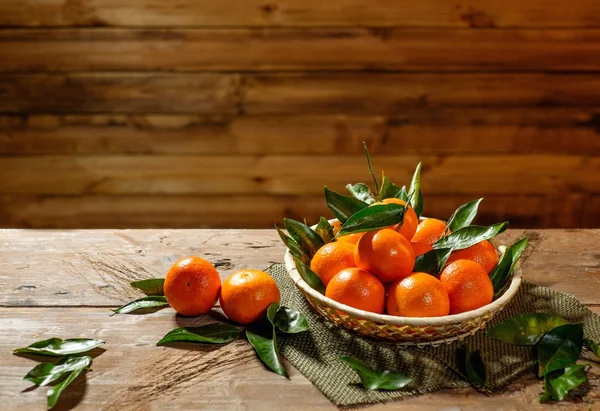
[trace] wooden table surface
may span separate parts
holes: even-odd
[[[198,325],[211,321],[210,317],[180,318],[169,308],[147,315],[118,315],[110,318],[108,310],[142,295],[128,285],[132,280],[164,276],[173,261],[187,255],[201,256],[214,263],[223,278],[236,269],[247,267],[263,269],[273,262],[282,262],[284,249],[274,230],[91,230],[69,231],[30,230],[0,230],[0,401],[0,410],[45,410],[46,388],[27,390],[32,385],[21,378],[37,363],[30,359],[12,355],[12,349],[51,337],[88,337],[105,339],[105,351],[95,358],[92,372],[77,380],[63,395],[56,409],[104,410],[178,410],[182,409],[251,410],[307,409],[330,410],[336,409],[310,382],[288,364],[289,380],[267,371],[256,358],[249,344],[241,339],[219,348],[188,344],[184,348],[156,347],[156,343],[165,333],[178,326]],[[594,311],[600,314],[600,230],[509,230],[499,238],[505,242],[511,242],[525,234],[530,237],[530,245],[523,257],[524,276],[529,281],[574,294]],[[506,392],[488,397],[471,389],[445,390],[405,401],[371,406],[369,410],[390,409],[448,410],[581,408],[586,409],[600,407],[600,370],[597,366],[590,371],[590,389],[582,402],[557,405],[539,405],[537,399],[542,389],[541,383],[532,376],[513,384]]]

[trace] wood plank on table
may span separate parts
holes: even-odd
[[[447,0],[413,3],[409,7],[404,3],[391,0],[377,0],[366,3],[360,0],[337,0],[329,2],[314,0],[277,0],[269,2],[258,0],[241,0],[224,2],[219,0],[180,0],[165,3],[157,0],[131,0],[124,2],[117,0],[88,0],[84,2],[66,2],[62,0],[5,0],[0,3],[0,25],[33,27],[42,26],[126,26],[130,27],[201,26],[206,27],[235,26],[338,26],[357,25],[421,27],[497,27],[546,27],[553,28],[600,27],[600,13],[594,0],[577,0],[566,3],[560,0],[529,0],[525,2],[513,0],[465,0],[461,1]]]
[[[600,30],[515,30],[381,29],[342,28],[330,29],[153,29],[96,29],[9,29],[0,31],[3,57],[0,61],[0,72],[129,70],[133,71],[268,70],[329,70],[478,71],[591,71],[600,69]]]
[[[234,270],[248,267],[262,269],[275,262],[283,262],[284,247],[274,230],[48,230],[0,230],[0,289],[5,290],[0,296],[0,306],[9,307],[42,306],[95,306],[108,307],[120,305],[142,295],[128,285],[131,281],[145,278],[162,277],[176,259],[189,255],[197,255],[213,262],[224,278]],[[523,257],[524,278],[531,282],[573,294],[586,304],[600,305],[600,296],[597,291],[600,285],[600,267],[596,244],[600,241],[600,230],[509,230],[499,237],[500,242],[509,244],[526,235],[530,238],[529,246]]]
[[[521,109],[473,109],[405,110],[392,116],[372,115],[319,115],[247,116],[154,114],[128,115],[0,115],[0,152],[7,154],[104,154],[108,153],[133,154],[318,154],[355,155],[362,151],[362,141],[366,141],[372,154],[434,155],[529,154],[535,153],[584,155],[600,152],[600,140],[598,133],[600,109],[538,108]]]
[[[332,217],[323,196],[233,195],[194,195],[190,196],[174,195],[117,195],[49,196],[21,195],[0,195],[0,226],[7,228],[22,228],[26,227],[67,229],[72,228],[272,228],[274,223],[280,224],[284,217],[317,222],[320,216]],[[591,219],[600,211],[599,205],[583,195],[571,194],[548,198],[543,196],[487,195],[481,192],[477,195],[426,195],[425,216],[447,219],[457,207],[483,194],[485,200],[480,206],[476,222],[480,225],[489,225],[500,221],[509,220],[512,228],[570,228],[586,224],[591,228],[596,226]]]
[[[57,114],[109,113],[130,114],[138,113],[217,114],[358,114],[397,115],[407,109],[432,109],[450,107],[469,107],[473,108],[494,107],[512,108],[539,107],[600,107],[600,77],[594,74],[506,73],[385,73],[363,72],[314,73],[237,73],[141,73],[95,72],[91,73],[0,74],[0,113]]]
[[[0,157],[0,192],[7,194],[48,194],[52,195],[83,194],[243,194],[321,195],[324,183],[331,188],[341,190],[349,182],[369,180],[364,156],[246,156],[156,155],[112,155],[108,156],[18,156]],[[423,192],[435,195],[445,194],[496,195],[544,195],[574,193],[597,193],[600,189],[600,157],[547,155],[489,156],[476,157],[472,156],[378,156],[374,158],[375,170],[378,175],[382,169],[394,182],[408,184],[417,163],[422,162]]]

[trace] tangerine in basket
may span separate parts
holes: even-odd
[[[442,282],[430,274],[417,272],[403,279],[396,281],[390,288],[388,292],[387,305],[387,314],[406,317],[435,317],[448,315],[450,311],[450,302],[448,294]]]
[[[204,314],[210,310],[216,302],[221,288],[221,283],[219,275],[215,267],[208,261],[198,257],[186,257],[175,262],[166,275],[164,285],[164,293],[170,306],[176,310],[179,314],[186,316],[196,316]]]
[[[470,260],[456,260],[444,268],[439,277],[441,282],[445,287],[448,293],[450,300],[450,314],[457,314],[477,309],[490,303],[493,299],[493,285],[488,275],[480,265]]]
[[[415,233],[419,224],[419,220],[417,215],[413,208],[409,206],[405,214],[403,224],[398,232],[404,236],[407,240],[411,240]],[[389,198],[381,201],[380,204],[391,204],[406,205],[406,202],[400,199],[396,198]]]
[[[342,242],[346,242],[355,245],[362,236],[365,233],[355,233],[346,235],[338,237],[337,236],[337,241]],[[332,224],[334,235],[337,235],[341,229],[342,224],[338,221],[336,221]]]
[[[480,265],[489,274],[499,262],[498,256],[495,248],[491,242],[484,240],[468,248],[452,252],[447,262],[447,265],[457,260],[465,259],[466,260],[470,260]]]
[[[433,245],[446,231],[446,224],[441,220],[432,218],[428,218],[420,222],[413,237],[411,239],[411,244],[414,250],[415,256],[420,256],[431,250]]]
[[[245,269],[232,273],[223,283],[220,298],[221,307],[228,318],[240,324],[250,324],[259,320],[265,316],[269,305],[275,302],[280,302],[280,292],[278,287],[274,280],[266,273],[262,271],[253,269]]]
[[[384,310],[385,300],[385,288],[379,279],[367,271],[357,268],[348,268],[341,271],[334,276],[326,287],[326,296],[336,301],[349,306],[366,311],[382,314]]]
[[[365,233],[358,242],[355,249],[354,258],[357,267],[366,270],[379,278],[384,284],[393,282],[406,277],[412,272],[415,262],[415,255],[410,243],[404,236],[392,229],[387,228],[379,230]]]
[[[346,268],[356,267],[354,259],[355,245],[347,242],[338,241],[326,244],[319,248],[313,257],[310,264],[310,269],[317,274],[326,287],[329,282],[337,273]]]

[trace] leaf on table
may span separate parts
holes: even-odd
[[[408,191],[408,196],[410,205],[418,216],[420,217],[422,213],[423,209],[423,197],[421,192],[420,175],[422,164],[419,162],[416,168],[410,185]]]
[[[464,227],[471,225],[472,222],[477,214],[479,205],[484,198],[480,198],[480,199],[464,204],[457,208],[451,216],[448,221],[447,226],[450,231],[453,232]]]
[[[415,265],[412,272],[422,272],[431,274],[437,277],[440,273],[445,265],[452,251],[452,248],[443,248],[431,250],[426,253],[419,256],[415,259]]]
[[[354,233],[366,232],[395,225],[395,224],[402,223],[406,212],[406,207],[398,204],[377,204],[361,210],[354,214],[343,224],[338,236],[341,236]]]
[[[540,402],[545,402],[553,400],[558,401],[563,400],[568,393],[587,381],[587,375],[585,369],[586,366],[582,364],[573,364],[563,369],[555,371],[545,375],[544,380],[544,392],[540,397]]]
[[[404,374],[399,372],[384,370],[386,371],[380,371],[374,370],[358,358],[350,356],[341,356],[340,359],[349,365],[352,369],[356,371],[361,381],[363,387],[370,390],[397,390],[404,387],[410,383],[412,379]]]
[[[259,359],[270,369],[276,373],[285,377],[287,377],[287,373],[282,363],[278,348],[276,342],[276,335],[275,330],[272,326],[270,334],[269,336],[266,332],[256,333],[249,330],[245,331],[247,339],[254,348]]]
[[[307,225],[301,222],[288,218],[284,218],[284,225],[289,234],[309,257],[313,256],[318,249],[324,245],[322,238],[313,230]]]
[[[584,338],[584,342],[587,347],[598,357],[600,358],[600,345],[592,340],[588,338]]]
[[[486,375],[486,370],[480,353],[478,350],[472,351],[465,345],[463,346],[464,356],[464,364],[463,368],[469,382],[473,385],[477,387],[481,387],[485,386],[487,380]]]
[[[168,306],[169,304],[165,296],[148,296],[130,302],[116,309],[112,310],[113,314],[110,316],[117,314],[125,314],[133,312],[142,309],[159,308]]]
[[[319,235],[325,244],[332,242],[335,235],[334,236],[333,228],[329,222],[325,217],[320,217],[319,222],[315,228],[315,232]]]
[[[308,257],[303,250],[296,241],[287,235],[280,229],[275,224],[275,227],[281,239],[286,246],[294,257],[304,262],[308,262],[309,258]]]
[[[103,340],[82,338],[65,339],[65,340],[58,338],[52,338],[36,342],[27,347],[15,349],[12,353],[26,353],[53,356],[63,356],[83,353],[99,347],[105,343]]]
[[[268,307],[267,314],[267,318],[275,328],[275,329],[283,332],[292,334],[307,331],[309,328],[306,318],[301,313],[294,309],[282,306],[277,302],[272,304]]]
[[[83,368],[89,367],[92,362],[92,357],[88,356],[75,356],[71,357],[68,357],[63,361],[57,364],[47,363],[43,363],[39,364],[29,371],[28,373],[23,379],[31,382],[38,386],[44,386],[59,379],[67,373]]]
[[[512,245],[507,247],[500,261],[499,262],[489,275],[493,285],[494,291],[494,298],[500,295],[508,285],[515,266],[528,244],[528,237],[524,237]]]
[[[346,196],[329,189],[325,185],[324,190],[326,203],[328,207],[334,215],[343,225],[352,215],[361,210],[368,207],[369,205],[363,201],[350,196]]]
[[[50,388],[47,393],[47,406],[49,410],[54,407],[63,391],[80,375],[83,370],[87,368],[91,365],[92,361],[91,357],[87,357],[89,358],[89,363],[85,366],[83,361],[79,365],[79,367],[70,372],[65,379],[61,382]]]
[[[433,244],[433,249],[446,248],[451,248],[455,250],[465,249],[485,240],[488,240],[505,231],[508,226],[508,222],[503,222],[486,227],[473,225],[461,228],[444,237],[440,238],[437,242]]]
[[[130,285],[141,290],[145,294],[149,296],[164,296],[164,284],[165,278],[151,278],[153,279],[148,279],[131,282]]]
[[[513,345],[535,345],[546,333],[555,328],[562,325],[569,324],[567,320],[557,316],[553,316],[545,313],[527,313],[525,314],[520,314],[499,323],[487,332],[488,337]]]
[[[326,289],[319,276],[311,270],[309,266],[299,259],[294,256],[294,261],[297,269],[301,277],[309,286],[317,291],[322,294],[325,294],[325,289]]]
[[[229,324],[223,323],[214,323],[198,327],[183,327],[174,329],[165,335],[156,345],[163,345],[167,343],[178,342],[194,342],[214,344],[224,344],[232,341],[236,339],[240,331],[239,328]]]
[[[542,337],[537,345],[537,349],[539,364],[539,376],[543,376],[550,372],[564,368],[576,362],[580,355],[583,343],[583,324],[564,324],[550,330]]]
[[[351,184],[346,184],[346,188],[352,195],[352,196],[368,204],[373,204],[376,200],[375,195],[371,191],[368,185],[364,183],[357,183],[353,185]]]
[[[400,193],[402,189],[398,186],[389,180],[389,178],[382,173],[382,183],[380,188],[378,198],[382,200],[389,198],[395,198]],[[403,186],[405,194],[406,194],[406,188]],[[403,200],[406,201],[406,199]]]

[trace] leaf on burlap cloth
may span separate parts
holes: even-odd
[[[532,312],[542,312],[560,316],[574,323],[583,323],[586,337],[596,341],[600,340],[600,317],[593,313],[573,296],[524,282],[511,303],[489,323],[485,330],[478,332],[462,341],[435,347],[416,348],[404,347],[360,337],[345,331],[327,322],[314,312],[292,282],[282,264],[275,264],[267,270],[279,285],[282,304],[296,309],[306,316],[310,328],[308,332],[280,336],[278,344],[282,355],[336,405],[350,405],[372,403],[407,398],[414,395],[436,391],[443,388],[467,387],[469,383],[460,376],[461,364],[457,353],[462,344],[467,344],[472,351],[480,350],[487,372],[487,390],[499,390],[525,372],[533,373],[535,362],[531,346],[516,346],[497,341],[485,336],[485,331],[501,321],[521,313]],[[358,357],[373,369],[398,371],[414,379],[409,385],[397,391],[366,390],[361,386],[359,377],[338,358],[345,355]]]

